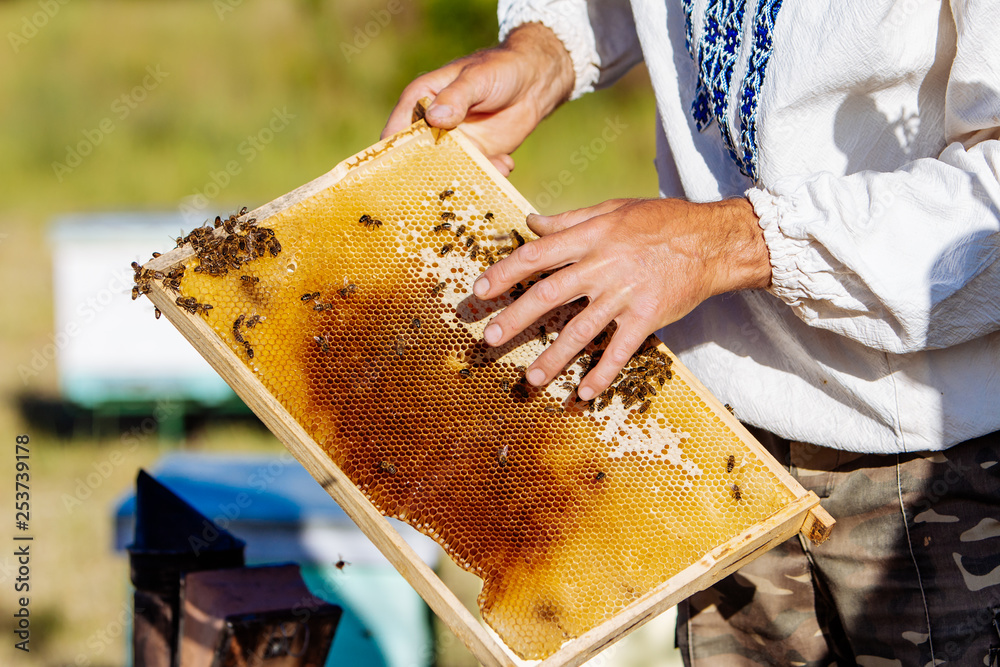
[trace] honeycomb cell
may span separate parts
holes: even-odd
[[[447,133],[437,142],[428,134],[352,170],[335,185],[256,223],[257,233],[225,220],[224,231],[249,243],[247,252],[234,240],[224,250],[255,255],[222,271],[223,257],[201,254],[188,260],[178,281],[179,297],[212,308],[191,314],[202,318],[382,513],[404,520],[435,539],[460,566],[484,579],[479,601],[482,617],[521,658],[542,658],[613,615],[710,551],[788,504],[793,495],[696,394],[677,371],[668,350],[651,338],[632,359],[612,388],[590,403],[577,400],[576,385],[598,361],[613,330],[603,333],[547,388],[530,387],[523,378],[526,366],[553,341],[581,306],[572,304],[557,309],[498,349],[481,343],[488,319],[531,286],[528,280],[494,303],[475,298],[471,283],[484,270],[532,237],[517,206]]]

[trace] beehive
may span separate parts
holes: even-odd
[[[557,309],[506,345],[493,349],[482,344],[482,332],[491,317],[530,286],[526,282],[495,302],[484,302],[472,295],[471,284],[486,267],[532,237],[523,221],[530,207],[458,131],[436,132],[421,122],[339,165],[331,173],[260,209],[191,235],[186,244],[137,270],[140,285],[365,530],[486,665],[510,662],[378,515],[403,519],[439,542],[456,563],[484,579],[479,603],[483,618],[518,656],[575,665],[633,626],[803,527],[822,538],[833,522],[663,346],[651,337],[618,379],[616,389],[589,403],[578,401],[574,388],[607,343],[607,332],[598,338],[556,379],[543,389],[527,386],[522,372],[581,307],[576,303]]]

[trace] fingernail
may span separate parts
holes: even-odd
[[[484,338],[488,344],[495,345],[500,340],[502,333],[500,326],[495,324],[491,324],[484,330]]]
[[[586,401],[593,399],[596,394],[594,390],[589,387],[585,387],[579,389],[577,393],[580,399]]]
[[[527,378],[529,383],[535,386],[539,386],[544,382],[545,378],[544,372],[540,369],[536,368],[531,370],[527,373]]]
[[[488,279],[484,277],[480,277],[474,284],[473,289],[475,295],[479,297],[483,297],[489,290],[490,286]]]
[[[453,110],[451,106],[447,105],[433,105],[427,109],[426,116],[439,120],[445,120],[449,118],[453,115]]]

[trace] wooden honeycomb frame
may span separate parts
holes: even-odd
[[[174,294],[153,280],[148,296],[334,499],[482,664],[491,667],[514,667],[517,663],[506,648],[494,638],[407,544],[374,505],[291,415],[202,317],[188,313],[176,304]],[[761,459],[795,499],[774,514],[712,550],[607,621],[564,644],[557,652],[537,664],[541,667],[570,667],[584,663],[610,644],[688,596],[707,587],[800,531],[815,543],[824,540],[835,523],[812,492],[806,492],[687,369],[675,360],[673,369],[738,437],[745,448]],[[333,186],[355,170],[363,171],[378,158],[430,134],[436,140],[454,141],[490,176],[498,187],[525,215],[534,209],[459,130],[443,133],[418,120],[408,129],[342,162],[325,175],[249,213],[265,226],[267,218]],[[190,246],[184,246],[148,262],[144,268],[165,272],[194,254]]]

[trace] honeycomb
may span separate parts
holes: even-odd
[[[520,658],[541,658],[612,616],[707,553],[789,503],[794,496],[674,369],[670,352],[651,337],[619,378],[615,389],[588,403],[577,400],[574,388],[606,344],[609,331],[601,335],[550,385],[537,389],[524,382],[524,370],[581,307],[579,303],[558,308],[501,348],[485,347],[481,334],[492,316],[529,287],[523,283],[498,300],[487,303],[472,295],[472,284],[483,269],[533,236],[524,224],[524,212],[454,138],[425,131],[393,150],[359,159],[339,182],[255,223],[279,240],[222,269],[216,256],[196,253],[171,275],[181,308],[203,319],[383,514],[403,520],[436,540],[459,565],[484,580],[478,601],[483,618]],[[233,237],[235,217],[223,224]]]

